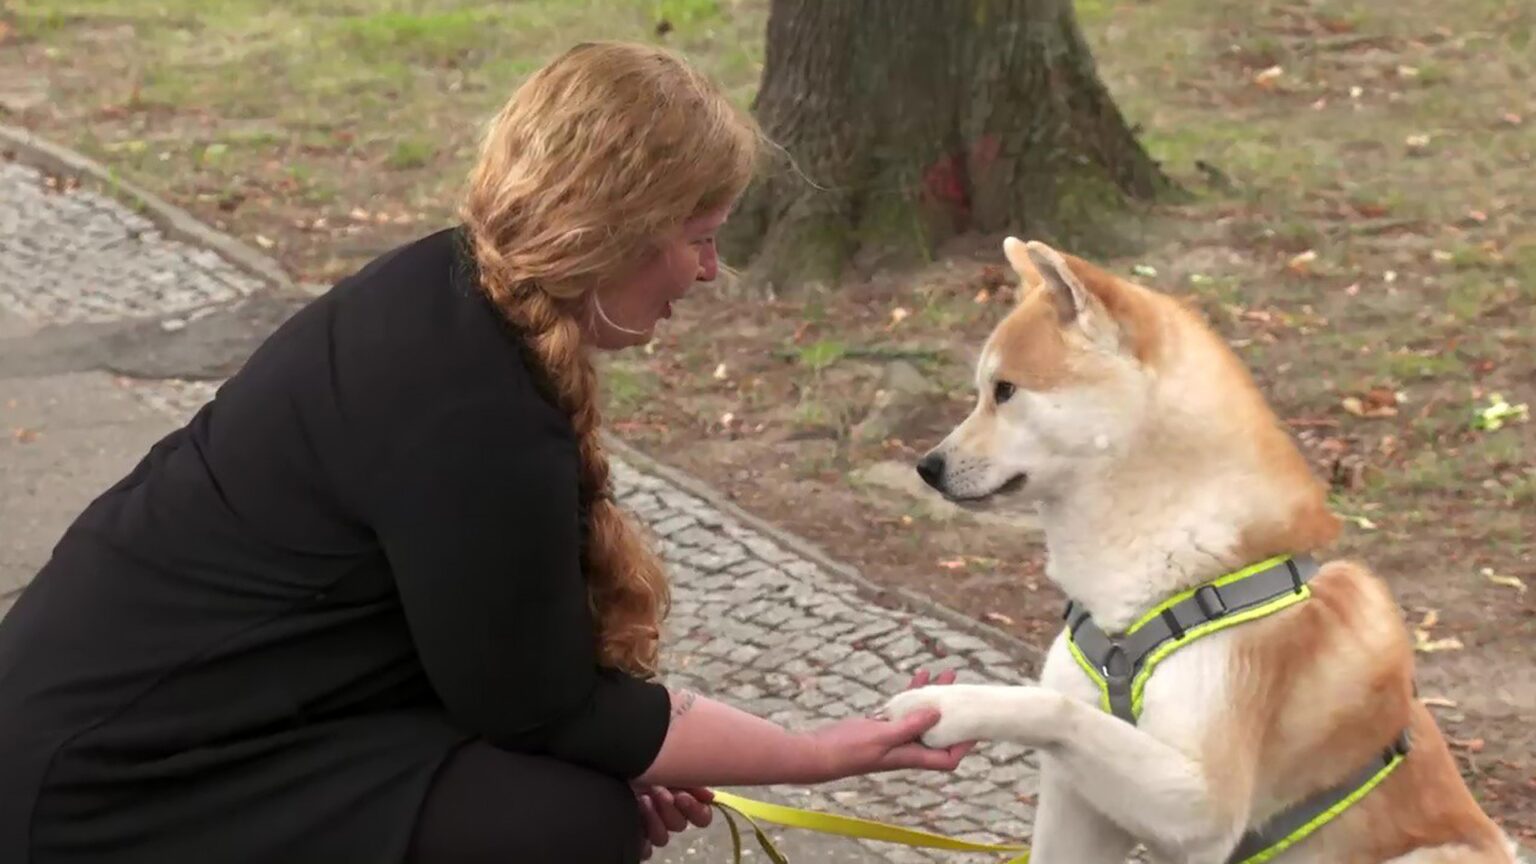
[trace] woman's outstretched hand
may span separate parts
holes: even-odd
[[[928,748],[919,741],[921,735],[939,721],[938,711],[920,711],[894,721],[877,718],[848,718],[817,729],[809,734],[821,754],[827,780],[899,769],[954,770],[976,742],[963,742],[944,749]],[[931,679],[927,670],[918,670],[909,685],[909,689],[926,686],[951,684],[956,678],[953,670],[946,671]]]

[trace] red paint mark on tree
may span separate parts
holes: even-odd
[[[953,154],[947,154],[941,157],[924,171],[922,182],[924,192],[931,198],[950,206],[963,209],[968,206],[968,195],[963,158]]]
[[[961,223],[970,218],[972,205],[971,197],[972,179],[983,174],[997,159],[1001,151],[1001,142],[997,135],[988,133],[975,140],[965,153],[951,153],[943,155],[925,170],[922,177],[922,190],[926,198],[950,209]]]

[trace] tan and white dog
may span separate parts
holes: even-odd
[[[935,705],[943,717],[924,739],[934,747],[969,740],[1011,741],[1040,751],[1043,771],[1033,841],[1033,864],[1121,862],[1138,841],[1162,861],[1228,862],[1244,833],[1367,765],[1408,728],[1413,746],[1394,771],[1339,816],[1280,854],[1282,864],[1378,862],[1513,862],[1515,848],[1472,798],[1430,713],[1414,696],[1412,647],[1399,609],[1384,583],[1358,562],[1330,561],[1311,578],[1309,600],[1196,640],[1167,656],[1146,683],[1138,722],[1129,723],[1100,708],[1101,690],[1069,652],[1065,630],[1050,649],[1039,686],[950,685],[907,691],[886,704],[887,717]],[[1046,540],[1049,577],[1107,633],[1122,632],[1148,610],[1176,594],[1273,556],[1316,554],[1339,532],[1322,487],[1235,354],[1194,311],[1179,302],[1039,243],[1007,238],[1003,251],[1023,282],[1020,301],[986,341],[975,375],[980,397],[973,412],[921,461],[918,473],[956,501],[1023,500],[1037,502]]]

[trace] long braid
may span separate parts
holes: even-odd
[[[578,442],[580,462],[579,497],[587,516],[582,560],[588,583],[588,600],[597,627],[599,662],[649,678],[658,671],[659,625],[671,602],[663,564],[634,523],[612,498],[609,462],[599,440],[600,418],[596,372],[571,305],[559,302],[530,281],[508,286],[499,275],[508,272],[494,243],[476,235],[473,249],[482,274],[482,287],[523,337],[559,406],[569,415]]]

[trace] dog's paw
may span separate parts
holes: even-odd
[[[934,748],[945,748],[961,742],[975,740],[975,728],[966,705],[965,692],[968,688],[963,685],[934,685],[904,691],[888,700],[881,712],[882,716],[896,722],[911,714],[928,709],[936,709],[940,715],[939,721],[922,735],[922,744]]]

